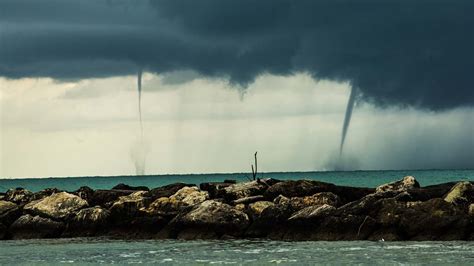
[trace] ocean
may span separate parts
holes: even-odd
[[[424,265],[474,265],[474,242],[451,241],[445,242],[399,242],[347,241],[327,242],[322,241],[292,242],[261,240],[184,241],[176,240],[141,240],[127,241],[96,238],[17,240],[0,241],[0,265],[17,264],[25,264],[29,265],[74,263],[85,264],[106,264],[127,263],[198,265],[221,264],[231,264],[240,265],[247,264],[270,265],[278,264],[307,265],[322,264],[345,265],[371,265],[375,264],[392,265],[411,264]],[[88,186],[95,189],[109,189],[119,183],[124,183],[135,186],[142,185],[152,188],[176,182],[196,184],[227,179],[243,181],[251,174],[239,173],[226,174],[160,175],[134,176],[82,177],[60,178],[38,178],[0,179],[0,190],[6,191],[8,188],[21,187],[36,191],[51,187],[72,191],[82,186]],[[415,176],[422,186],[455,181],[474,180],[474,170],[407,170],[405,171],[359,171],[337,172],[307,172],[263,173],[261,177],[269,177],[279,179],[308,179],[324,181],[340,185],[364,187],[374,187],[391,181],[398,180],[407,175]]]

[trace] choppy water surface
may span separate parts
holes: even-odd
[[[0,242],[0,264],[33,264],[90,263],[152,263],[198,265],[213,264],[291,264],[295,265],[316,264],[382,264],[386,265],[407,264],[474,265],[474,242],[372,242],[364,241],[342,242],[292,242],[270,241],[234,240],[224,241],[189,241],[167,240],[123,241],[92,239],[58,239],[56,240],[17,240]]]

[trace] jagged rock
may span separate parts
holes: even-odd
[[[192,239],[205,238],[207,234],[216,234],[217,236],[221,236],[225,234],[234,236],[238,236],[245,230],[249,223],[249,217],[243,212],[238,210],[227,204],[213,200],[208,200],[193,207],[189,212],[181,213],[170,222],[178,234],[178,238]]]
[[[331,215],[335,212],[336,208],[334,206],[326,204],[322,204],[324,205],[320,205],[310,206],[305,208],[293,214],[288,220],[291,222],[301,222],[303,223],[308,222],[312,222],[321,218]]]
[[[18,205],[12,202],[0,200],[0,223],[6,226],[9,225],[18,218],[21,214],[20,207],[19,209]]]
[[[189,187],[196,186],[193,184],[178,183],[174,183],[172,184],[156,188],[153,189],[149,191],[149,196],[154,200],[155,200],[162,197],[169,197],[176,193],[176,192],[182,188],[187,186]]]
[[[267,201],[258,201],[248,205],[247,212],[247,213],[252,220],[254,220],[258,218],[263,211],[264,210],[269,207],[275,205],[274,203]]]
[[[327,241],[344,240],[363,240],[368,238],[377,228],[377,223],[372,217],[365,215],[357,215],[335,216],[330,215],[321,220],[316,230],[307,235],[296,235],[299,239],[308,240],[323,240]],[[285,239],[289,240],[288,234]]]
[[[24,206],[24,211],[31,214],[40,215],[44,217],[48,217],[56,220],[63,219],[70,216],[75,214],[79,210],[88,206],[88,202],[75,195],[65,192],[60,192],[36,201],[31,202]]]
[[[6,193],[5,199],[6,201],[10,201],[20,205],[23,205],[31,201],[32,197],[33,197],[34,193],[26,189],[21,188],[18,188],[14,189],[9,189]]]
[[[145,186],[130,186],[126,184],[122,183],[120,183],[112,188],[112,190],[125,190],[142,191],[149,191],[149,188]]]
[[[469,204],[474,202],[474,185],[470,182],[466,181],[464,182],[460,182],[453,186],[452,188],[447,194],[444,198],[445,201],[467,209],[469,205]]]
[[[407,191],[408,189],[419,188],[420,188],[420,186],[416,179],[412,176],[406,176],[401,180],[386,184],[380,186],[376,188],[376,193],[391,191],[399,191],[397,192]]]
[[[151,200],[147,191],[138,191],[126,196],[122,196],[115,202],[114,202],[110,208],[111,215],[115,222],[122,224],[127,222],[137,216],[143,215],[144,213],[142,209],[146,208],[150,204]]]
[[[54,221],[51,219],[38,216],[34,216],[27,214],[20,217],[10,226],[9,231],[11,234],[13,239],[19,239],[42,238],[52,238],[59,237],[64,229],[64,224],[61,222]]]

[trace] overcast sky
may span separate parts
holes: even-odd
[[[444,1],[370,0],[313,1],[265,0],[138,1],[124,0],[93,1],[47,0],[5,0],[0,2],[0,91],[1,115],[0,177],[103,175],[134,174],[136,160],[146,157],[146,173],[248,172],[253,153],[259,151],[259,168],[263,171],[308,171],[312,170],[474,168],[474,90],[472,84],[474,34],[474,2],[465,0]],[[341,158],[339,154],[342,126],[351,88],[356,91],[355,106]],[[137,73],[144,71],[142,104],[144,135],[142,140],[138,116]]]

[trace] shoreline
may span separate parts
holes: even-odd
[[[176,183],[152,189],[142,186],[136,187],[120,184],[110,189],[95,190],[84,186],[75,191],[67,192],[52,188],[34,193],[20,188],[12,189],[0,194],[0,240],[15,239],[59,238],[80,237],[102,237],[115,239],[261,239],[294,241],[317,240],[383,240],[387,241],[424,240],[474,240],[474,181],[452,182],[422,187],[415,178],[408,176],[401,180],[371,188],[342,186],[311,180],[278,180],[269,178],[237,183],[233,180],[195,184]]]

